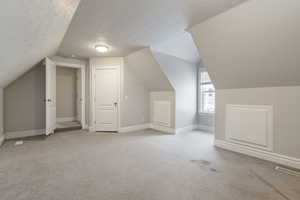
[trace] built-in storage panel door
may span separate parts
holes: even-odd
[[[101,67],[95,69],[95,131],[117,131],[118,127],[117,125],[118,121],[118,71],[117,67]]]
[[[46,135],[53,133],[56,128],[56,64],[53,62],[48,58],[47,57],[45,63],[46,71],[46,97],[45,101],[46,109]]]

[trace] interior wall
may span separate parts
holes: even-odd
[[[160,65],[161,68],[172,85],[176,92],[176,104],[175,108],[176,116],[176,128],[181,128],[191,126],[197,124],[197,65],[176,57],[157,52],[153,52],[154,56]]]
[[[44,103],[45,95],[45,68],[41,61],[39,64],[34,67],[29,71],[7,86],[4,90],[4,125],[5,133],[8,134],[11,132],[31,130],[38,130],[45,129],[45,101]]]
[[[286,1],[278,0],[250,0],[242,4],[204,22],[192,28],[191,33],[198,47],[205,65],[207,68],[212,80],[216,87],[216,139],[225,140],[225,105],[229,104],[270,105],[274,105],[274,152],[293,157],[300,158],[299,135],[299,102],[300,69],[299,71],[300,59],[299,55],[300,49],[300,1],[296,0],[290,0]]]
[[[56,82],[57,80],[56,89],[56,95],[57,111],[56,116],[58,119],[61,118],[69,118],[73,120],[77,119],[76,118],[77,110],[77,100],[76,102],[77,86],[76,79],[77,73],[77,69],[74,68],[58,66],[56,70]]]
[[[300,128],[299,118],[300,114],[300,108],[299,104],[300,100],[300,85],[295,87],[272,87],[260,88],[238,89],[229,89],[217,90],[216,97],[216,133],[215,137],[219,140],[225,140],[225,124],[226,104],[251,105],[273,105],[274,119],[274,152],[293,157],[300,158],[300,145],[299,147],[300,136],[299,132]]]
[[[130,70],[130,66],[126,61],[124,64],[124,58],[118,57],[101,57],[97,58],[91,58],[89,62],[89,67],[88,71],[91,71],[92,66],[112,66],[116,65],[121,66],[121,81],[120,88],[121,86],[120,96],[120,107],[121,105],[120,114],[120,123],[121,127],[125,127],[129,126],[142,124],[149,123],[149,95],[148,90],[138,77]],[[92,111],[90,110],[90,114],[89,119],[92,119]],[[89,126],[92,126],[92,120],[89,120]],[[90,105],[94,105],[91,98],[90,100]],[[89,96],[91,96],[91,87],[89,90]],[[89,78],[86,80],[90,80],[91,73],[89,73]],[[89,109],[93,109],[92,106]]]
[[[154,101],[167,101],[171,102],[171,117],[172,115],[171,122],[171,127],[169,128],[176,128],[176,114],[175,116],[176,110],[176,95],[174,91],[154,91],[150,92],[150,120],[152,124],[153,122],[153,105]]]
[[[157,61],[154,57],[150,48],[144,48],[125,57],[125,61],[129,64],[126,66],[130,67],[131,71],[135,73],[136,75],[150,91],[173,91],[174,89],[169,81],[166,76],[161,69],[159,64]]]
[[[136,125],[141,124],[149,123],[150,119],[149,108],[150,102],[149,95],[149,91],[142,82],[143,81],[139,80],[131,70],[126,61],[124,67],[123,89],[123,93],[121,103],[123,115],[121,118],[121,126],[124,127]]]
[[[217,89],[251,88],[262,87],[291,86],[300,85],[300,69],[299,71],[300,59],[299,55],[300,49],[300,1],[296,0],[250,0],[235,7],[192,28],[191,33],[198,47],[203,61]]]

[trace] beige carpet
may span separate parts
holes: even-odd
[[[286,199],[295,200],[300,200],[300,178],[282,174],[274,170],[274,164],[227,151],[214,148],[212,135],[199,132],[193,132],[177,135],[168,135],[149,130],[132,133],[123,134],[91,133],[76,131],[58,133],[45,139],[41,138],[26,141],[20,146],[14,146],[14,141],[6,142],[0,150],[0,200],[7,200],[153,200],[282,200]]]

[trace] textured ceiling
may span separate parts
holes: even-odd
[[[195,24],[197,24],[238,4],[246,0],[121,0],[81,0],[80,4],[68,31],[59,49],[59,54],[63,56],[71,56],[72,54],[84,58],[98,56],[103,56],[95,51],[94,46],[97,44],[105,44],[109,46],[111,51],[104,56],[126,56],[135,51],[145,47],[154,46],[165,52],[174,47],[177,48],[170,54],[176,54],[175,56],[192,61],[199,60],[199,56],[195,52],[195,47],[191,39],[184,32],[185,29]],[[173,38],[178,35],[178,39]],[[174,44],[170,44],[174,40]]]
[[[0,38],[1,49],[0,58],[0,87],[4,87],[9,83],[28,70],[37,63],[44,57],[55,54],[66,32],[77,7],[79,3],[79,0],[8,0],[1,3],[0,12],[0,25],[1,23]]]

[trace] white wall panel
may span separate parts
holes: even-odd
[[[245,145],[262,149],[272,151],[273,147],[273,107],[268,105],[226,105],[226,139],[229,141]]]
[[[154,101],[153,106],[153,122],[158,125],[169,127],[171,127],[171,102],[169,101]]]

